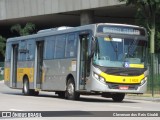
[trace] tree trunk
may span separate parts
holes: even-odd
[[[151,23],[150,30],[150,55],[151,59],[150,63],[151,61],[150,66],[151,64],[150,69],[151,69],[150,72],[151,77],[152,91],[152,95],[154,98],[154,77],[155,71],[154,67],[155,69],[154,65],[155,57],[154,58],[155,48],[155,11],[154,13],[153,11],[152,16],[150,23]]]
[[[150,34],[150,53],[155,53],[155,13],[154,12],[151,19],[151,23]]]

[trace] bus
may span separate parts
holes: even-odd
[[[111,98],[116,102],[122,102],[126,94],[142,94],[146,91],[148,70],[147,69],[147,47],[148,39],[147,32],[145,28],[133,25],[106,23],[98,23],[76,27],[62,27],[42,30],[32,35],[10,38],[8,39],[6,44],[5,65],[4,76],[5,84],[11,88],[16,89],[21,89],[24,95],[38,95],[40,90],[41,91],[55,92],[59,97],[74,100],[79,99],[80,95],[87,94],[92,94],[101,95],[102,97]]]

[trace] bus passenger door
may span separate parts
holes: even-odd
[[[43,59],[44,45],[44,41],[39,41],[36,43],[36,47],[35,60],[35,70],[34,74],[35,72],[34,83],[34,89],[41,89],[42,87],[43,73]]]
[[[85,35],[81,35],[79,36],[80,40],[80,57],[79,72],[79,79],[80,89],[81,89],[85,90],[87,78],[89,75],[89,71],[90,67],[89,69],[90,64],[89,66],[88,52],[89,34],[83,34]]]
[[[11,76],[10,81],[10,87],[15,88],[16,88],[17,84],[17,67],[18,53],[18,44],[14,44],[13,46],[12,44],[12,48],[11,61],[11,70],[10,75],[11,73],[10,78]]]

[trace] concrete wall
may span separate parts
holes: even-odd
[[[41,15],[48,14],[60,13],[65,12],[83,10],[97,8],[101,7],[112,6],[120,4],[118,1],[119,0],[0,0],[0,20],[25,17]]]

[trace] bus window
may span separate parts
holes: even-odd
[[[5,57],[6,61],[10,61],[11,57],[11,45],[9,43],[6,47],[6,59]]]
[[[77,52],[76,53],[77,49],[76,50],[77,46],[76,48],[77,44],[76,41],[77,41],[75,37],[75,34],[71,34],[69,35],[68,36],[67,43],[66,47],[67,45],[66,52],[66,56],[67,58],[74,57],[75,57]]]
[[[64,58],[65,52],[66,36],[67,35],[59,35],[61,36],[57,36],[56,41],[56,47],[55,58]]]
[[[34,40],[31,40],[27,42],[27,48],[28,52],[26,53],[28,53],[27,58],[29,60],[33,60],[35,55],[35,44]]]
[[[26,41],[21,41],[19,45],[19,51],[18,55],[19,53],[18,58],[19,61],[23,61],[26,60],[26,50],[25,52],[26,48]]]
[[[47,37],[45,43],[45,47],[44,58],[47,59],[53,59],[54,57],[54,53],[55,49],[54,51],[55,47],[55,37],[53,36],[51,37]]]

